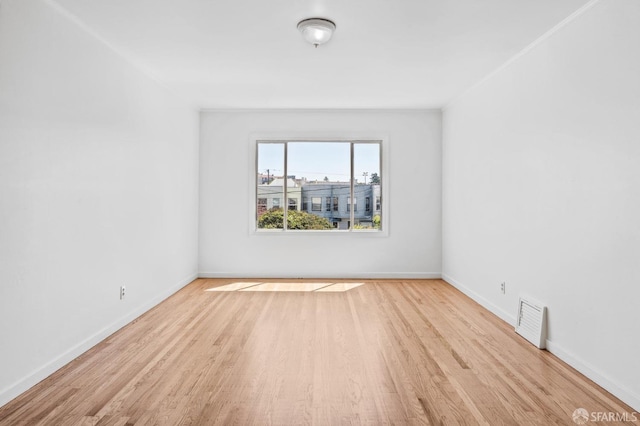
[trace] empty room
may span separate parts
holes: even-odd
[[[0,0],[0,425],[415,424],[459,425],[640,424],[640,36],[639,0],[366,0],[173,0]]]

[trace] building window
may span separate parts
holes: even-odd
[[[381,209],[381,200],[380,196],[376,196],[376,202],[375,209],[376,211],[380,211]]]
[[[321,211],[322,204],[321,197],[313,197],[311,198],[312,202],[312,211]]]
[[[347,197],[347,212],[349,212],[352,204],[351,201],[351,197]],[[356,212],[357,212],[357,198],[354,198],[353,201],[353,211]]]
[[[256,229],[310,230],[381,230],[381,220],[377,220],[377,226],[372,225],[371,217],[357,218],[357,199],[365,203],[365,211],[369,213],[372,208],[372,198],[381,192],[382,141],[332,141],[258,140],[256,144]],[[281,205],[281,199],[286,201],[286,206]],[[273,211],[285,207],[284,211]]]
[[[257,203],[258,211],[258,215],[260,215],[264,214],[267,210],[267,198],[258,198],[258,205]]]

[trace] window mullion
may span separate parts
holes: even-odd
[[[283,231],[287,231],[288,219],[287,220],[288,213],[288,157],[287,159],[288,151],[287,153],[288,144],[286,141],[284,144],[284,163],[283,190],[284,194],[283,195]]]
[[[350,212],[350,222],[349,231],[352,231],[354,226],[354,220],[355,216],[354,211],[354,195],[355,197],[354,188],[354,144],[352,141],[350,144],[350,204],[349,208]]]

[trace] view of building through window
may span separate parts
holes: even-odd
[[[256,217],[258,229],[313,230],[381,230],[381,141],[312,142],[308,141],[257,141]],[[286,212],[282,200],[288,200]]]

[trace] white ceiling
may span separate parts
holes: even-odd
[[[463,92],[585,4],[588,0],[213,0],[54,0],[62,7],[104,40],[177,93],[203,108],[439,108]],[[296,28],[298,21],[310,17],[324,17],[333,20],[338,26],[333,38],[328,44],[315,48],[304,41]]]

